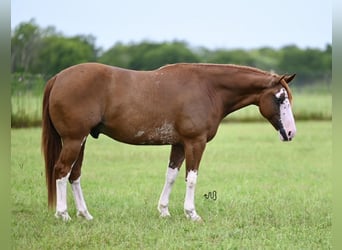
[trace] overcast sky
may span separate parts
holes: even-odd
[[[235,1],[227,0],[166,0],[119,0],[60,0],[56,1],[40,0],[11,0],[11,26],[13,30],[20,22],[26,22],[33,18],[40,27],[55,26],[57,30],[67,36],[80,35],[92,35],[96,37],[96,45],[106,50],[119,41],[126,43],[131,42],[139,42],[143,40],[159,41],[185,40],[193,47],[202,46],[212,49],[219,48],[239,48],[248,49],[266,46],[277,48],[287,45],[294,44],[302,48],[310,47],[323,48],[332,41],[332,5],[331,0],[246,0]]]

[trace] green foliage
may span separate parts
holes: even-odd
[[[41,122],[42,99],[43,91],[45,85],[46,79],[42,75],[38,74],[32,74],[23,72],[21,73],[13,73],[11,76],[11,125],[14,127],[23,127],[40,126]]]
[[[130,68],[130,64],[132,60],[133,56],[133,50],[132,46],[125,45],[119,42],[114,46],[102,54],[98,59],[99,62],[105,64],[117,66],[117,67]]]
[[[228,50],[218,49],[220,50],[213,51],[211,57],[208,61],[212,63],[227,64],[227,63],[234,64],[247,65],[252,66],[256,66],[255,58],[252,57],[249,52],[241,49],[232,50]]]
[[[278,69],[284,72],[298,72],[298,80],[299,82],[307,84],[318,79],[324,80],[324,82],[331,81],[332,58],[331,49],[331,45],[327,45],[326,50],[322,51],[317,49],[310,49],[302,50],[295,46],[288,46],[283,48],[281,52],[281,56]]]
[[[17,26],[12,33],[11,46],[11,68],[12,72],[31,72],[31,64],[38,58],[39,48],[41,45],[41,32],[39,27],[35,24],[34,20],[29,21],[31,22],[26,23],[22,23]]]
[[[37,127],[41,125],[42,102],[42,97],[33,95],[30,93],[23,93],[25,94],[12,95],[11,100],[11,127]]]
[[[55,220],[54,211],[47,210],[47,196],[42,155],[40,151],[40,129],[12,129],[11,140],[11,229],[12,249],[332,249],[332,159],[331,122],[299,122],[297,125],[298,133],[292,142],[280,142],[278,137],[272,126],[263,123],[243,124],[222,124],[213,141],[208,144],[202,159],[196,190],[196,209],[205,221],[201,224],[193,223],[185,218],[183,210],[185,187],[183,165],[170,198],[170,210],[172,217],[168,219],[160,219],[156,208],[159,196],[163,186],[170,147],[163,146],[153,147],[133,146],[116,142],[102,135],[97,141],[89,137],[86,147],[84,163],[82,170],[82,186],[89,211],[94,217],[94,221],[86,221],[76,218],[76,212],[70,185],[68,185],[68,206],[72,220],[67,223]],[[217,201],[204,199],[204,194],[217,190]]]
[[[11,66],[12,72],[22,72],[40,74],[47,76],[52,76],[68,66],[84,62],[95,61],[115,66],[139,70],[148,70],[157,68],[166,64],[181,62],[206,62],[228,64],[226,63],[254,66],[268,71],[272,70],[280,74],[287,73],[297,73],[296,85],[309,85],[315,82],[323,82],[330,85],[332,68],[332,47],[329,43],[324,50],[311,48],[302,49],[294,45],[286,46],[279,49],[275,49],[268,47],[263,47],[259,49],[246,50],[238,49],[222,49],[210,50],[202,47],[198,48],[193,48],[183,41],[159,42],[144,41],[137,43],[123,44],[119,42],[113,45],[110,49],[103,51],[95,46],[95,38],[91,35],[82,35],[67,37],[60,33],[53,27],[42,28],[37,25],[33,19],[28,22],[19,24],[12,33],[12,51]]]
[[[111,65],[127,68],[139,70],[150,70],[155,69],[161,66],[168,64],[180,62],[198,62],[199,58],[189,49],[186,43],[182,42],[175,41],[171,43],[166,42],[164,43],[157,43],[145,41],[138,44],[123,45],[122,43],[118,43],[110,49],[102,54],[98,59],[99,62]]]
[[[64,37],[61,33],[57,33],[53,27],[49,27],[45,29],[40,28],[33,19],[26,23],[19,24],[17,28],[12,32],[11,47],[12,56],[11,61],[11,68],[12,72],[21,72],[37,74],[42,74],[46,76],[51,76],[57,73],[61,70],[72,65],[84,62],[92,61],[96,61],[98,50],[95,46],[95,38],[90,35],[87,36],[81,35],[70,37]]]
[[[36,96],[38,96],[42,95],[43,89],[45,85],[46,79],[40,74],[34,74],[22,72],[23,73],[12,73],[11,78],[11,95],[13,96],[17,95],[18,96],[28,94]]]
[[[58,36],[51,36],[45,37],[42,41],[42,47],[39,53],[39,59],[32,67],[32,71],[36,73],[41,72],[47,74],[52,75],[68,67],[79,63],[92,61],[96,61],[96,50],[93,44],[89,43],[86,39],[80,36],[69,38]]]

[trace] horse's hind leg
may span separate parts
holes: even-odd
[[[77,161],[84,139],[79,140],[71,139],[63,139],[63,146],[58,160],[55,166],[56,190],[56,212],[55,216],[64,220],[67,221],[71,219],[67,211],[67,183],[69,176],[70,178],[71,171],[73,167]]]
[[[170,216],[170,214],[168,208],[169,198],[172,188],[173,185],[175,181],[182,163],[183,163],[184,159],[184,149],[182,145],[173,145],[171,151],[169,163],[168,168],[166,174],[165,183],[159,200],[158,207],[159,212],[161,217],[166,217]]]
[[[77,216],[83,217],[88,220],[92,220],[93,219],[92,215],[88,212],[86,204],[84,199],[83,194],[80,183],[81,175],[81,170],[83,159],[86,140],[86,138],[84,138],[80,152],[78,158],[73,167],[70,175],[69,180],[71,184],[72,189],[77,210]]]

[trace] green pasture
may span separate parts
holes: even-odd
[[[156,207],[164,182],[170,146],[132,146],[116,142],[102,135],[98,140],[89,137],[87,141],[82,181],[84,194],[90,212],[94,217],[94,221],[85,221],[75,216],[76,212],[70,186],[68,186],[68,203],[72,221],[65,223],[54,218],[54,211],[47,209],[47,197],[42,157],[40,151],[40,128],[20,129],[12,129],[11,138],[11,191],[12,203],[11,232],[13,249],[331,249],[332,207],[332,127],[330,121],[297,121],[297,135],[292,142],[281,142],[277,133],[268,123],[226,123],[222,124],[214,140],[208,144],[201,163],[195,199],[198,213],[203,217],[205,223],[195,223],[187,220],[182,212],[185,192],[184,167],[175,184],[170,201],[171,218],[165,219],[160,218]],[[205,199],[204,194],[217,191],[217,200]],[[300,105],[301,100],[297,100],[295,105]]]

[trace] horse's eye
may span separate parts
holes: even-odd
[[[279,105],[283,103],[285,99],[285,95],[280,95],[280,97],[275,97],[277,104],[279,104]]]

